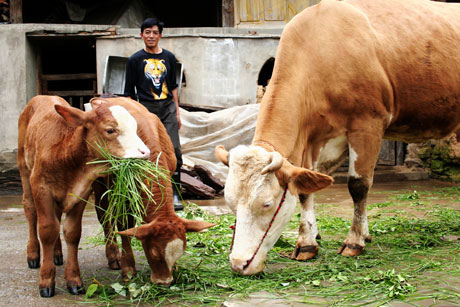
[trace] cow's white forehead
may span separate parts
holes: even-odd
[[[116,120],[118,124],[118,128],[121,133],[136,133],[137,127],[137,122],[134,118],[124,107],[120,106],[112,106],[109,108],[113,116]]]
[[[230,198],[232,202],[234,200],[244,198],[249,204],[259,198],[269,198],[273,191],[271,187],[275,178],[269,178],[270,174],[261,175],[261,172],[265,166],[267,166],[270,161],[270,154],[262,148],[257,146],[244,146],[240,145],[230,151],[230,170],[226,185],[226,197]]]

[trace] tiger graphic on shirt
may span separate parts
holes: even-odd
[[[152,86],[150,86],[150,90],[155,100],[164,99],[168,98],[168,91],[165,78],[167,74],[167,70],[164,59],[144,59],[145,66],[144,69],[145,76],[147,79],[152,81]]]

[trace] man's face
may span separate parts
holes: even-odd
[[[160,40],[162,36],[157,25],[154,26],[149,28],[145,28],[143,32],[141,34],[141,38],[142,38],[147,49],[153,49],[157,47]]]

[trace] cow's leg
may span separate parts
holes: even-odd
[[[291,259],[300,260],[305,260],[310,259],[316,256],[318,252],[318,244],[316,240],[318,236],[318,230],[315,216],[314,207],[314,194],[310,194],[305,196],[301,195],[300,197],[301,207],[301,216],[299,230],[299,234],[297,240],[295,249],[291,255]]]
[[[34,195],[34,199],[36,203],[36,209],[38,220],[38,227],[39,235],[43,251],[43,260],[41,265],[40,274],[39,290],[42,297],[50,297],[54,296],[55,288],[55,265],[53,260],[54,256],[54,247],[59,235],[59,222],[56,216],[54,208],[55,207],[55,203],[51,196],[42,189],[36,189],[39,190]]]
[[[54,264],[57,265],[63,265],[63,257],[61,241],[60,237],[59,235],[55,243],[54,250]],[[56,207],[55,212],[58,219],[60,225],[62,214],[62,210],[58,207]]]
[[[348,188],[353,200],[354,206],[354,211],[352,223],[349,233],[338,253],[347,256],[356,256],[361,254],[364,250],[365,242],[370,242],[371,238],[369,233],[366,208],[367,202],[367,194],[372,185],[374,170],[377,161],[382,141],[381,134],[378,130],[373,133],[365,133],[361,132],[349,133],[348,137],[349,141],[349,169]]]
[[[66,213],[66,217],[64,223],[64,236],[67,246],[67,257],[65,269],[65,277],[69,293],[76,295],[85,293],[85,289],[81,280],[78,258],[78,247],[81,236],[82,222],[82,216],[85,206],[85,202],[82,201],[75,205],[70,211]]]
[[[23,185],[23,195],[22,202],[24,210],[28,223],[29,237],[27,247],[27,261],[29,268],[40,268],[40,243],[38,239],[37,226],[37,215],[35,206],[30,188],[29,179],[22,176],[21,180]]]
[[[95,208],[97,215],[99,221],[103,228],[105,240],[106,257],[108,262],[109,267],[114,270],[120,269],[120,259],[119,250],[118,246],[115,241],[114,230],[114,226],[110,220],[105,221],[104,218],[105,211],[108,207],[108,201],[106,196],[102,197],[107,189],[104,182],[102,178],[98,178],[93,184],[93,188],[94,192],[96,205]]]

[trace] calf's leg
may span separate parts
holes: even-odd
[[[99,221],[103,228],[105,240],[106,257],[108,262],[109,267],[114,270],[120,269],[120,258],[118,245],[116,244],[115,239],[114,233],[115,231],[114,227],[115,227],[110,219],[105,221],[104,222],[104,217],[105,211],[108,207],[108,203],[107,196],[102,197],[107,189],[105,184],[102,178],[98,178],[93,184],[93,188],[95,197],[95,201],[96,205],[95,208],[97,215]]]
[[[305,196],[301,195],[299,196],[301,204],[301,216],[298,237],[296,243],[296,247],[291,255],[291,259],[299,260],[301,261],[310,259],[316,256],[318,252],[318,244],[316,240],[319,236],[318,231],[315,215],[314,208],[314,194],[310,194]]]
[[[85,206],[85,202],[80,202],[72,208],[66,215],[64,223],[64,236],[67,246],[67,257],[65,269],[65,277],[69,293],[76,295],[85,293],[85,289],[81,280],[78,258],[78,247],[81,236],[81,226],[82,216]]]
[[[22,178],[23,188],[23,195],[22,202],[24,210],[28,223],[29,237],[27,247],[27,262],[29,267],[34,269],[40,267],[40,243],[38,239],[37,226],[37,215],[35,206],[28,181],[28,179]]]
[[[60,237],[59,235],[55,243],[54,250],[54,264],[57,265],[63,265],[64,261],[63,262],[63,257],[61,241]],[[62,211],[60,208],[56,207],[55,211],[58,219],[60,225],[62,215]]]
[[[43,261],[41,265],[40,274],[39,290],[42,297],[50,297],[54,296],[55,288],[55,265],[53,260],[54,256],[54,248],[56,241],[59,236],[59,222],[55,214],[54,208],[55,204],[52,198],[46,193],[42,193],[36,192],[34,195],[38,220],[38,229],[43,251]]]

